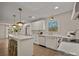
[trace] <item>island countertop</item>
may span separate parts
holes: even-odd
[[[33,37],[32,36],[22,35],[16,34],[18,35],[14,34],[9,34],[9,38],[12,38],[17,40],[21,40],[32,39]]]

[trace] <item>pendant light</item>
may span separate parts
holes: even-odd
[[[51,16],[47,17],[51,20],[53,20],[55,18]]]
[[[18,9],[20,13],[20,21],[18,22],[17,23],[18,26],[23,26],[24,23],[21,21],[21,16],[22,8],[18,8]]]
[[[15,19],[16,15],[13,15],[14,19],[14,25],[13,23],[12,27],[15,28],[17,27],[15,23]]]

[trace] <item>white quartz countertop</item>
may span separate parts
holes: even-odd
[[[39,36],[48,37],[54,37],[65,38],[70,38],[70,37],[62,35],[41,35]]]
[[[9,34],[9,37],[15,39],[20,40],[22,40],[27,39],[25,40],[29,39],[32,39],[32,36],[20,35]]]

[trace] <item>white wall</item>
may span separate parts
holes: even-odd
[[[68,32],[71,31],[75,30],[79,28],[79,21],[77,20],[71,20],[72,11],[70,11],[68,12],[54,16],[56,18],[54,19],[58,21],[58,27],[59,25],[58,32],[49,32],[48,29],[47,25],[49,24],[47,24],[48,20],[46,20],[46,26],[47,30],[46,33],[52,35],[53,34],[66,35],[67,35]]]
[[[0,38],[4,38],[5,34],[4,35],[5,31],[5,26],[4,25],[0,25]]]
[[[2,24],[0,24],[0,39],[3,39],[8,38],[8,27],[6,25]]]

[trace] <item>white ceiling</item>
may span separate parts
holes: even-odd
[[[15,14],[16,14],[17,18],[16,16],[16,21],[20,20],[19,19],[19,13],[18,8],[22,8],[23,9],[22,16],[22,20],[27,21],[25,22],[33,21],[33,20],[45,17],[51,16],[52,14],[52,16],[55,15],[65,12],[72,10],[73,6],[74,3],[72,2],[0,2],[0,20],[4,20],[5,21],[6,19],[6,22],[11,21],[13,21],[13,19],[12,15]],[[37,18],[33,19],[28,17],[30,16],[34,16]],[[56,10],[55,11],[54,7],[57,6],[60,8]]]

